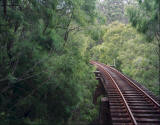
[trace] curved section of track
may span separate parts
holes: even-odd
[[[105,80],[105,82],[107,85],[107,90],[110,106],[110,110],[112,119],[112,123],[115,125],[141,125],[160,125],[160,105],[151,97],[144,91],[135,84],[129,79],[121,73],[115,69],[104,64],[99,63],[91,60],[91,64],[95,65],[102,75]]]

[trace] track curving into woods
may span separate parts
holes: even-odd
[[[153,99],[148,93],[143,90],[132,81],[117,70],[112,67],[106,65],[95,61],[91,61],[90,63],[97,67],[97,68],[100,72],[105,82],[105,84],[107,88],[107,93],[109,101],[110,111],[112,122],[113,125],[160,125],[160,104]]]

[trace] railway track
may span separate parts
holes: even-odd
[[[121,73],[112,67],[106,66],[108,65],[102,64],[91,60],[91,64],[95,65],[100,72],[105,82],[107,89],[107,93],[109,101],[110,108],[110,112],[113,125],[160,125],[160,104],[154,100],[151,96],[139,87],[136,84]]]

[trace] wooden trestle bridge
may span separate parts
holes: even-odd
[[[160,105],[156,99],[147,89],[143,88],[140,84],[124,75],[120,72],[114,68],[101,63],[99,63],[95,61],[91,61],[90,63],[97,67],[97,71],[95,71],[96,78],[99,82],[96,89],[94,96],[94,100],[93,101],[95,105],[97,102],[97,98],[101,95],[103,95],[102,99],[101,97],[101,102],[99,118],[100,125],[160,125]]]

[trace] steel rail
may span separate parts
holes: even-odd
[[[123,101],[128,113],[130,117],[132,122],[133,122],[134,125],[138,125],[137,122],[134,117],[132,112],[131,111],[131,110],[127,102],[122,93],[117,84],[110,74],[110,73],[103,68],[105,67],[100,65],[102,64],[92,61],[90,63],[97,66],[99,69],[99,70],[103,70],[102,71],[107,78],[108,75],[111,80],[113,85],[115,85],[115,87],[120,95]]]
[[[142,94],[148,98],[155,106],[159,108],[160,111],[160,104],[157,103],[159,102],[157,102],[149,95],[143,90],[132,81],[123,74],[114,68],[106,65],[104,63],[105,66],[115,71],[120,75],[124,77],[128,82],[129,80],[129,84],[133,86],[138,90],[141,92],[142,92]]]

